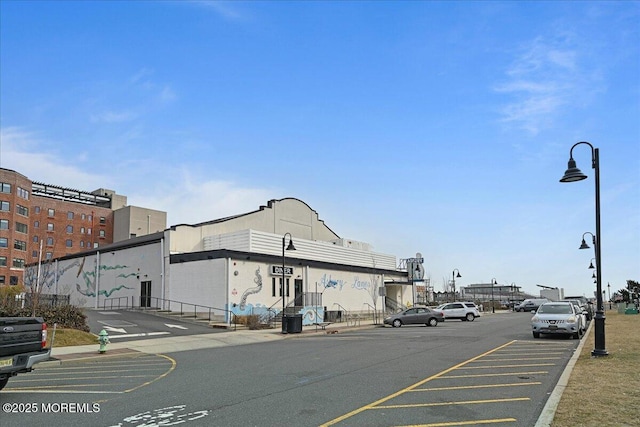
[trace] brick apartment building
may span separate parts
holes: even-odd
[[[68,255],[103,246],[117,241],[164,230],[166,226],[166,213],[146,208],[127,206],[127,197],[116,194],[113,190],[101,189],[90,192],[82,191],[33,181],[13,170],[0,168],[0,286],[5,284],[14,285],[22,283],[24,269],[26,265]]]

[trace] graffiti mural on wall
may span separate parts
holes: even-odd
[[[81,294],[85,296],[92,297],[96,297],[96,288],[95,271],[84,272],[83,269],[84,261],[78,270],[77,279],[81,276],[84,281],[84,289],[81,284],[76,282],[76,290]],[[111,289],[102,289],[97,292],[98,295],[102,295],[109,298],[113,293],[123,289],[131,290],[134,289],[123,284],[118,285],[114,285]],[[124,265],[117,265],[113,266],[105,265],[100,265],[98,269],[101,277],[100,271],[105,271],[127,269],[131,267]],[[136,273],[121,273],[116,276],[115,280],[122,278],[126,279],[133,276],[136,276]]]
[[[262,290],[262,277],[260,273],[260,267],[258,267],[255,272],[254,282],[257,286],[250,288],[245,291],[241,297],[239,305],[240,311],[244,311],[246,304],[247,296],[258,293]]]
[[[321,278],[320,283],[325,289],[328,288],[339,289],[341,292],[346,283],[344,280],[336,279],[332,279],[331,275],[324,274]]]
[[[26,267],[24,274],[24,282],[26,287],[31,288],[37,284],[42,287],[50,289],[55,285],[56,279],[61,277],[65,272],[74,267],[81,265],[81,261],[77,260],[63,268],[59,267],[56,271],[56,264],[52,262],[48,261],[40,265],[40,277],[38,280],[38,267],[37,265]]]
[[[74,288],[81,295],[85,297],[96,297],[95,271],[84,271],[85,263],[85,257],[65,265],[50,261],[43,262],[39,265],[33,265],[26,268],[24,274],[24,285],[32,291],[50,293],[56,293],[62,295],[72,294]],[[125,284],[128,279],[137,275],[137,272],[123,271],[115,276],[112,287],[99,290],[97,294],[109,297],[122,289],[131,290],[136,289]],[[125,270],[131,267],[124,265],[101,265],[99,269],[101,272],[112,271],[115,275],[118,270]],[[69,280],[65,277],[70,269],[73,279]]]

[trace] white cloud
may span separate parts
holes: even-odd
[[[91,115],[89,120],[93,123],[118,123],[131,121],[137,118],[137,114],[130,111],[115,112],[113,111],[107,111],[105,112]]]
[[[168,226],[185,223],[190,224],[208,221],[229,216],[248,212],[258,209],[260,205],[264,205],[268,200],[274,198],[274,190],[267,188],[257,188],[245,187],[235,182],[222,180],[208,180],[194,174],[185,167],[178,173],[172,173],[172,180],[163,185],[151,185],[139,194],[133,193],[128,195],[130,204],[164,211],[168,213]]]
[[[505,73],[507,80],[494,86],[494,90],[508,96],[512,99],[502,108],[503,122],[525,130],[534,135],[544,129],[552,126],[564,107],[578,99],[584,100],[584,93],[593,93],[598,71],[579,66],[579,61],[583,55],[581,48],[573,35],[565,30],[550,37],[538,37],[524,46]]]
[[[66,187],[91,191],[97,188],[107,186],[108,182],[107,177],[85,172],[73,166],[74,158],[61,158],[55,151],[56,143],[43,140],[35,134],[16,127],[0,128],[1,154],[1,167],[14,170],[34,181],[44,182]]]
[[[107,176],[88,170],[83,170],[81,164],[90,168],[92,164],[85,162],[87,153],[78,153],[76,157],[67,157],[63,154],[55,151],[57,144],[39,137],[33,133],[17,127],[0,129],[0,166],[4,168],[14,170],[32,180],[85,191],[92,191],[98,188],[108,188],[128,197],[128,205],[140,206],[167,212],[169,226],[184,223],[199,223],[255,210],[269,200],[277,197],[273,189],[247,187],[229,180],[214,180],[206,178],[185,164],[172,167],[152,165],[149,159],[139,159],[139,164],[133,163]],[[130,175],[122,174],[126,170],[132,171]]]
[[[197,0],[192,0],[190,3],[198,6],[204,8],[211,10],[215,12],[222,17],[228,20],[237,21],[245,19],[245,15],[240,12],[238,5],[233,2],[229,1],[219,1]]]

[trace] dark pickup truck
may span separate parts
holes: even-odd
[[[51,349],[46,347],[47,343],[47,326],[42,318],[32,317],[0,317],[0,390],[5,387],[10,377],[14,376],[20,373],[30,372],[36,363],[49,360]]]

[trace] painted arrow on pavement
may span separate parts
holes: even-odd
[[[104,330],[105,329],[111,332],[115,332],[125,334],[128,332],[125,329],[112,327],[108,326],[104,326]]]
[[[164,324],[168,327],[171,328],[175,328],[185,330],[189,329],[188,328],[183,326],[171,324]]]

